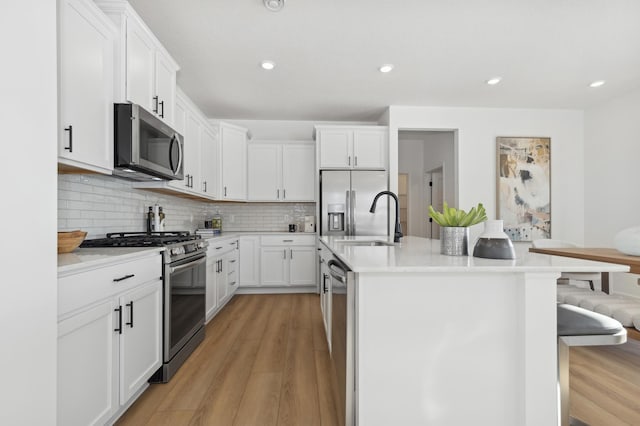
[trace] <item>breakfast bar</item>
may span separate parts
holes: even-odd
[[[500,260],[440,255],[440,241],[406,236],[399,245],[376,237],[321,237],[321,241],[351,273],[347,286],[347,384],[353,379],[352,395],[347,395],[347,424],[374,425],[474,425],[533,426],[557,424],[557,360],[556,281],[561,272],[627,272],[628,266],[526,252],[514,260]]]

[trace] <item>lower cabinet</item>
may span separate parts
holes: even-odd
[[[316,259],[315,236],[292,235],[294,236],[263,236],[260,254],[260,273],[262,286],[316,286]]]
[[[208,322],[216,313],[220,309],[224,306],[238,288],[238,261],[239,257],[238,252],[238,239],[234,238],[230,239],[210,239],[207,255],[207,275],[206,298],[206,321]]]
[[[57,370],[58,374],[57,392],[58,398],[57,425],[89,425],[110,423],[110,419],[118,416],[139,392],[162,363],[162,304],[161,257],[156,253],[154,258],[96,269],[59,279],[59,308]],[[83,288],[85,293],[93,294],[79,294],[78,288]]]

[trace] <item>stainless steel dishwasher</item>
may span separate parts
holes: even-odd
[[[355,374],[354,353],[355,346],[354,341],[355,325],[354,285],[355,274],[342,262],[334,257],[328,262],[331,279],[331,300],[332,308],[331,331],[331,356],[336,376],[338,387],[338,411],[344,415],[339,418],[339,426],[352,426],[354,421]]]

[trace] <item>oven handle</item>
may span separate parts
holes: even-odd
[[[206,262],[206,256],[202,256],[199,260],[192,261],[188,263],[178,266],[174,267],[170,267],[170,273],[172,274],[181,270],[194,267],[195,266]]]

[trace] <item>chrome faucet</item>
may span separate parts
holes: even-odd
[[[399,203],[398,198],[396,194],[390,191],[380,191],[375,197],[372,204],[370,209],[370,213],[375,213],[377,201],[380,196],[384,195],[388,195],[394,199],[395,201],[396,212],[395,223],[394,239],[394,243],[398,243],[403,236],[401,226],[399,220]]]

